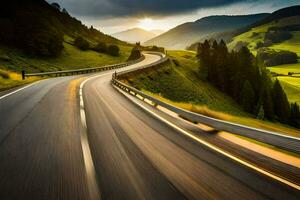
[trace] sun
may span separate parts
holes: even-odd
[[[149,31],[149,30],[153,30],[154,29],[154,25],[155,25],[153,20],[150,18],[146,18],[139,20],[139,22],[138,27]]]

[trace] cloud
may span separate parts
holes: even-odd
[[[152,16],[161,16],[172,15],[190,12],[196,11],[197,9],[218,7],[232,4],[234,3],[245,2],[245,0],[55,0],[64,7],[68,9],[71,13],[78,16],[105,17],[141,16],[143,15]],[[252,2],[256,0],[246,0],[246,2]],[[53,2],[53,0],[49,0],[49,2]]]

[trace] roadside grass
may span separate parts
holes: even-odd
[[[300,137],[300,130],[297,130],[291,127],[278,123],[266,121],[259,120],[254,118],[255,117],[245,117],[232,115],[224,112],[220,112],[215,110],[213,110],[204,105],[197,105],[189,103],[171,101],[157,94],[154,94],[148,91],[144,90],[142,91],[160,100],[178,107],[187,110],[200,114],[217,119],[231,122],[248,126],[270,131],[282,133],[293,136]],[[226,102],[223,103],[226,104]]]
[[[168,51],[168,56],[174,60],[176,64],[167,65],[161,68],[134,75],[122,81],[124,81],[141,90],[161,100],[187,110],[215,118],[253,127],[282,133],[300,137],[300,130],[278,123],[266,121],[258,120],[254,116],[244,112],[238,104],[228,96],[218,90],[208,82],[201,79],[201,75],[198,71],[198,64],[194,52],[180,51]]]
[[[40,80],[40,78],[36,77],[34,77],[26,78],[26,80],[22,80],[21,74],[20,74],[13,72],[5,70],[1,70],[0,68],[0,91],[6,90],[15,87],[20,86],[26,84],[31,83],[35,81]],[[5,74],[5,76],[2,75]]]

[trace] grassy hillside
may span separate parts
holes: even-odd
[[[20,2],[17,0],[11,0],[5,6],[1,6],[0,11],[0,69],[5,72],[13,75],[6,79],[0,78],[0,90],[7,89],[21,84],[30,82],[36,79],[20,81],[17,74],[22,70],[28,72],[41,72],[104,66],[103,65],[125,62],[128,58],[133,46],[107,35],[106,35],[92,27],[88,28],[75,18],[69,15],[65,9],[55,7],[42,0],[27,0]],[[107,45],[116,45],[120,48],[119,56],[111,56],[108,52],[102,51],[96,51],[95,47],[100,43]],[[75,39],[81,37],[88,43],[89,47],[87,50],[81,50],[74,45]]]
[[[280,81],[288,97],[289,101],[294,102],[298,102],[296,103],[300,104],[300,78],[296,77],[280,76],[278,77],[277,77]],[[278,74],[282,74],[286,75],[290,72],[300,73],[300,63],[296,63],[298,64],[290,64],[277,66],[273,67],[269,67],[270,71],[274,72]]]
[[[110,56],[106,54],[102,54],[91,50],[83,51],[80,50],[76,47],[71,44],[64,42],[64,48],[61,54],[57,57],[44,58],[27,56],[22,50],[5,46],[0,46],[0,68],[15,71],[20,71],[24,69],[28,72],[56,71],[58,70],[73,69],[92,67],[95,67],[122,62],[126,61],[129,56],[132,47],[128,46],[120,46],[121,52],[120,56],[116,57]]]
[[[277,23],[280,26],[288,26],[290,22],[293,23],[297,22],[298,19],[294,20],[292,18],[296,16],[299,16],[300,10],[300,6],[290,6],[292,7],[288,7],[280,9],[272,13],[266,17],[251,24],[241,28],[231,31],[225,31],[227,30],[220,32],[211,34],[204,38],[202,39],[214,39],[218,41],[222,39],[228,43],[232,42],[232,40],[236,37],[245,33],[249,33],[251,34],[246,34],[244,38],[240,38],[242,43],[239,44],[239,46],[243,45],[247,42],[249,42],[246,38],[250,38],[250,42],[258,38],[260,41],[262,37],[258,35],[251,35],[254,33],[250,30],[252,30],[258,27],[262,27],[264,29],[263,32],[266,32],[268,27],[267,26],[273,22]],[[196,50],[198,45],[198,43],[199,42],[191,44],[188,48],[190,50]],[[233,43],[232,47],[235,47],[237,43]],[[282,19],[286,18],[286,20],[281,21],[283,20]],[[256,45],[256,43],[253,44]]]
[[[274,43],[266,48],[271,49],[277,51],[290,51],[296,53],[299,59],[300,55],[300,15],[299,12],[297,16],[286,17],[282,18],[276,17],[276,20],[271,21],[269,20],[265,23],[259,23],[259,25],[233,38],[233,41],[228,44],[229,48],[233,49],[238,48],[242,45],[246,45],[251,51],[255,55],[257,55],[260,48],[257,48],[257,44],[263,42],[266,34],[269,30],[273,28],[280,29],[287,29],[284,27],[294,27],[291,31],[287,31],[291,34],[291,38],[278,43]],[[296,102],[300,105],[300,79],[293,77],[278,77],[287,95],[290,102]],[[290,72],[300,73],[300,63],[298,59],[298,63],[292,64],[287,64],[270,67],[267,68],[274,73],[286,75]]]
[[[268,14],[255,14],[257,15],[231,16],[213,16],[205,17],[194,22],[185,23],[174,28],[161,35],[158,36],[146,42],[145,45],[155,45],[162,46],[169,49],[186,49],[190,45],[195,42],[199,41],[203,38],[207,37],[209,35],[214,34],[225,31],[230,31],[246,26],[264,18],[268,16]]]
[[[256,48],[258,43],[263,41],[265,35],[268,31],[270,28],[275,27],[279,28],[284,27],[291,25],[299,25],[300,23],[300,14],[299,16],[295,16],[276,20],[253,28],[252,29],[233,38],[233,40],[227,45],[232,49],[237,48],[242,44],[247,46],[252,52],[252,53],[256,55],[258,48]],[[298,54],[299,57],[300,47],[299,43],[300,41],[300,30],[298,31],[290,31],[292,35],[292,38],[288,40],[278,43],[273,44],[270,46],[268,46],[268,48],[276,50],[287,50],[292,51]]]
[[[256,120],[254,116],[244,112],[237,103],[228,96],[218,90],[206,81],[201,81],[201,75],[198,71],[198,65],[197,60],[195,57],[195,53],[184,51],[168,51],[169,56],[173,59],[173,63],[156,70],[135,75],[125,79],[125,81],[137,88],[157,97],[165,101],[186,109],[217,118],[264,129],[282,132],[293,135],[300,135],[300,131],[288,127],[281,124],[264,121]]]

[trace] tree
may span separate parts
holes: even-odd
[[[89,45],[88,41],[81,37],[77,37],[74,42],[74,45],[81,50],[87,50],[89,49]]]
[[[208,70],[210,63],[210,45],[207,39],[206,41],[205,39],[204,43],[199,43],[197,51],[197,57],[199,58],[200,62],[199,70],[202,74],[201,75],[202,77],[207,78],[208,76]]]
[[[270,120],[274,120],[275,116],[274,109],[273,98],[272,100],[271,89],[267,87],[266,87],[262,93],[263,95],[263,108],[265,113],[265,117]]]
[[[52,7],[60,11],[61,9],[60,5],[59,4],[54,2],[54,3],[51,4]]]
[[[259,109],[259,111],[257,115],[257,119],[262,120],[266,119],[265,118],[265,114],[262,104]]]
[[[94,48],[95,51],[102,53],[106,53],[107,51],[107,47],[106,43],[102,42],[99,42]]]
[[[142,55],[141,56],[141,51],[137,48],[133,48],[131,51],[131,53],[128,59],[128,61],[135,60],[139,59]]]
[[[274,104],[274,110],[276,115],[281,122],[286,123],[289,121],[290,115],[290,106],[287,97],[278,80],[279,79],[276,79],[272,91],[272,96]]]
[[[248,80],[246,80],[243,85],[242,92],[241,90],[240,102],[244,110],[251,113],[253,110],[253,109],[255,102],[255,94],[252,86]]]
[[[69,15],[68,11],[64,8],[62,9],[62,13],[63,13],[67,15]]]
[[[112,56],[119,56],[119,52],[120,50],[118,46],[116,45],[109,45],[107,49],[107,53]]]
[[[293,126],[300,128],[300,109],[297,103],[291,103],[290,121],[290,124]]]

